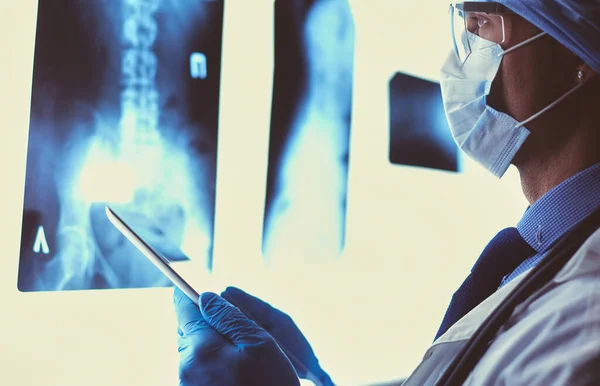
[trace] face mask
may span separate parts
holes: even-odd
[[[552,104],[523,122],[518,122],[507,114],[496,111],[485,103],[490,91],[492,83],[496,76],[503,56],[508,53],[545,35],[542,33],[504,51],[500,45],[491,43],[467,31],[471,40],[472,52],[462,65],[455,52],[451,53],[443,66],[440,83],[446,114],[454,140],[460,149],[470,157],[488,170],[496,177],[501,178],[509,167],[515,155],[531,132],[523,126],[546,112],[579,88],[582,84],[576,86]]]

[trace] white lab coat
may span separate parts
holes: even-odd
[[[600,230],[596,230],[586,241],[553,280],[516,308],[508,321],[501,329],[485,354],[463,385],[549,386],[556,385],[583,386],[600,385]],[[481,323],[524,278],[530,271],[522,274],[500,289],[458,321],[428,349],[421,363],[403,385],[433,385]]]

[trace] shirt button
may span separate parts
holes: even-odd
[[[433,352],[433,349],[432,349],[427,352],[426,353],[423,359],[423,361],[427,360],[428,359],[432,356]]]

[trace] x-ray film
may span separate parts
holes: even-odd
[[[432,82],[401,73],[396,73],[389,82],[390,120],[390,136],[389,159],[391,163],[404,165],[415,166],[454,172],[458,172],[458,148],[454,142],[445,115],[439,83]]]
[[[171,286],[170,282],[110,224],[103,211],[106,204],[113,206],[133,228],[173,262],[199,262],[210,273],[212,260],[223,11],[223,1],[181,0],[39,0],[35,49],[18,288],[22,291],[44,291],[156,287]]]
[[[266,201],[263,231],[263,252],[267,266],[275,267],[285,265],[318,263],[339,258],[344,246],[349,142],[350,136],[354,55],[354,24],[348,0],[276,0],[275,5],[275,63]]]

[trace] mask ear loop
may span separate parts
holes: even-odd
[[[575,86],[569,91],[559,98],[554,102],[545,108],[528,119],[520,123],[516,126],[515,125],[515,129],[519,128],[525,125],[538,117],[554,107],[568,97],[575,92],[585,84],[586,83],[580,83]]]
[[[567,92],[557,100],[528,119],[520,123],[514,128],[517,129],[527,124],[533,120],[537,118],[546,112],[554,107],[575,92],[584,85],[584,83],[580,83]],[[525,45],[530,43],[535,40],[547,35],[546,31],[538,34],[502,52],[497,56],[501,57]]]
[[[499,54],[497,55],[500,57],[504,56],[504,55],[513,51],[527,44],[531,43],[531,42],[540,38],[548,34],[545,32],[541,32],[541,33],[530,38],[506,50]]]

